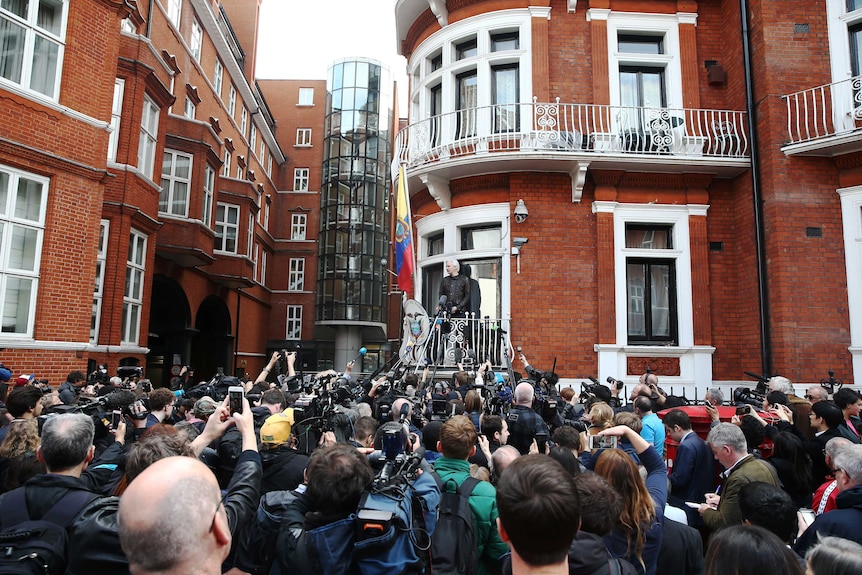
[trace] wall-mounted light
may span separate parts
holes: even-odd
[[[512,237],[513,246],[511,252],[513,256],[516,256],[516,266],[517,274],[520,274],[520,253],[521,249],[524,245],[528,243],[529,238],[523,237]]]
[[[514,211],[514,216],[516,223],[523,223],[527,218],[529,214],[528,210],[525,204],[523,199],[519,199],[516,204]]]

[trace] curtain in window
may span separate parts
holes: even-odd
[[[14,82],[21,83],[22,72],[25,32],[24,28],[15,24],[6,18],[0,16],[0,76]]]
[[[0,0],[0,7],[26,20],[28,10],[29,0]]]
[[[61,31],[61,24],[62,6],[56,1],[44,0],[40,0],[36,24],[40,28],[58,37]]]
[[[478,92],[477,77],[475,72],[468,75],[465,75],[458,78],[458,107],[457,130],[457,139],[474,136],[476,133],[476,108],[478,104]]]
[[[13,277],[9,277],[6,282],[6,288],[4,296],[4,301],[2,323],[2,332],[7,333],[26,333],[30,311],[31,292],[33,280]]]
[[[667,337],[671,335],[670,314],[670,273],[669,266],[665,265],[656,265],[654,264],[650,266],[651,296],[651,316],[652,336]]]
[[[493,68],[494,112],[494,132],[509,132],[518,130],[517,112],[518,90],[518,67]]]

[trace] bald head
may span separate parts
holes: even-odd
[[[532,403],[534,395],[534,388],[532,384],[528,382],[521,382],[516,386],[514,394],[514,400],[515,404],[525,406],[530,406]]]
[[[503,445],[496,450],[492,456],[492,462],[494,470],[494,473],[498,478],[506,468],[521,455],[519,451],[512,446],[507,445]]]
[[[160,460],[150,466],[131,482],[121,498],[119,508],[119,532],[122,549],[128,558],[132,574],[188,572],[189,568],[198,573],[220,573],[220,566],[229,551],[231,539],[225,511],[221,507],[219,486],[214,475],[203,463],[193,457],[175,456]],[[183,510],[182,520],[178,522],[175,512],[179,509]]]
[[[408,405],[408,418],[412,416],[412,404],[408,399],[404,398],[400,398],[393,401],[391,413],[393,420],[398,421],[400,417],[401,410],[404,405]]]

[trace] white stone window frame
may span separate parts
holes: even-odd
[[[191,29],[189,46],[192,57],[198,62],[200,62],[202,50],[203,38],[203,30],[201,25],[197,19],[193,19]]]
[[[189,119],[195,119],[196,111],[196,105],[188,95],[185,99],[184,111],[183,116]]]
[[[202,213],[202,223],[208,228],[212,228],[212,218],[216,170],[211,166],[208,163],[205,168],[205,174],[203,186]]]
[[[90,341],[93,344],[97,344],[101,325],[101,315],[104,290],[104,281],[110,229],[110,221],[106,219],[100,220],[99,242],[97,246],[97,261],[94,286],[92,318],[91,320]]]
[[[850,345],[848,350],[851,355],[853,374],[853,380],[857,382],[862,381],[862,298],[860,294],[862,283],[862,185],[837,190],[841,201],[846,273],[847,277],[848,312],[850,328]]]
[[[187,218],[191,195],[191,186],[194,164],[194,156],[191,154],[171,149],[165,149],[162,169],[159,214],[183,218]],[[177,184],[185,184],[185,198],[181,205],[182,209],[180,213],[173,212]],[[188,178],[183,178],[176,175],[176,164],[179,157],[187,158],[188,162]],[[161,201],[162,195],[166,195],[167,210],[162,210]],[[170,173],[164,172],[168,158],[170,158]],[[167,189],[164,188],[167,182]]]
[[[290,292],[300,292],[304,291],[305,270],[305,258],[290,258],[289,263],[288,290]]]
[[[237,95],[237,91],[232,82],[229,88],[229,92],[227,105],[229,114],[232,119],[235,115]]]
[[[290,340],[300,340],[302,331],[302,310],[303,306],[299,305],[286,305],[286,334],[285,339]]]
[[[294,182],[293,191],[309,191],[309,181],[310,169],[306,167],[300,168],[294,168]]]
[[[0,171],[7,176],[6,203],[0,206],[0,257],[0,312],[5,312],[7,282],[11,279],[18,279],[31,282],[30,297],[27,310],[26,329],[17,331],[5,331],[5,326],[0,332],[0,340],[15,339],[32,339],[35,322],[36,306],[39,284],[42,250],[44,241],[45,223],[50,179],[4,165],[0,165]],[[11,253],[17,244],[12,238],[16,229],[23,229],[37,234],[33,248],[32,265],[29,270],[21,267],[12,267]],[[22,178],[30,181],[40,186],[40,201],[31,217],[16,215],[12,208],[17,201],[18,184]]]
[[[295,147],[312,147],[312,128],[297,128],[296,133],[296,140]]]
[[[307,232],[307,214],[291,214],[291,240],[296,241],[306,240]]]
[[[678,357],[680,362],[680,376],[676,378],[667,378],[669,383],[709,386],[712,381],[712,355],[716,349],[710,346],[699,346],[694,344],[694,322],[690,232],[689,219],[693,216],[706,217],[709,205],[675,205],[623,204],[615,202],[595,201],[592,207],[593,213],[611,213],[614,217],[614,285],[616,322],[615,327],[616,342],[612,344],[596,344],[595,348],[598,353],[599,376],[602,381],[608,376],[622,379],[626,372],[626,355],[666,357]],[[626,265],[628,257],[643,257],[675,260],[678,341],[676,346],[658,345],[628,345]],[[673,249],[661,249],[653,250],[625,247],[626,224],[645,224],[668,225],[673,227]]]
[[[224,68],[219,58],[216,58],[214,66],[213,79],[213,89],[220,99],[223,86],[223,80]]]
[[[300,87],[299,89],[297,106],[314,106],[314,87]]]
[[[249,128],[249,148],[251,153],[254,153],[257,145],[257,128],[254,122],[251,122]]]
[[[168,19],[178,31],[180,27],[182,7],[182,0],[167,0],[166,14]]]
[[[603,19],[607,21],[607,39],[610,97],[610,105],[620,105],[620,88],[619,71],[621,66],[648,66],[664,68],[666,108],[683,108],[679,30],[679,24],[696,24],[697,15],[689,13],[659,14],[616,12],[604,9],[590,9],[587,13],[588,20],[598,20]],[[662,36],[664,53],[656,55],[648,54],[620,53],[618,49],[619,34],[628,35]]]
[[[137,345],[140,337],[143,300],[145,289],[147,248],[148,236],[133,227],[130,231],[130,242],[126,270],[127,277],[123,300],[121,334],[121,343]]]
[[[856,25],[862,24],[862,8],[848,12],[846,0],[827,0],[826,4],[827,12],[827,24],[832,82],[841,82],[853,78],[850,48],[850,38],[849,29]],[[845,132],[856,128],[855,118],[853,114],[853,107],[855,102],[850,81],[833,87],[832,92],[832,116],[836,132]]]
[[[449,25],[433,34],[419,45],[409,61],[409,72],[413,79],[410,103],[411,124],[429,118],[431,114],[431,89],[442,85],[441,109],[437,114],[447,114],[457,111],[457,77],[474,69],[477,74],[477,107],[492,106],[492,67],[517,63],[519,72],[519,94],[521,103],[532,103],[532,17],[548,17],[548,9],[534,8],[516,9],[499,11],[472,17]],[[491,36],[497,34],[518,32],[520,49],[491,52]],[[477,56],[456,60],[456,46],[473,38],[477,41]],[[439,53],[443,55],[443,64],[438,70],[432,70],[431,58]],[[532,119],[521,114],[522,128],[530,123]],[[447,134],[447,127],[441,130]]]
[[[248,120],[248,110],[244,105],[241,110],[240,131],[244,138],[247,134]]]
[[[115,162],[116,160],[119,140],[119,131],[122,121],[122,115],[125,80],[118,77],[115,81],[112,105],[109,140],[108,153],[108,161]]]
[[[233,255],[238,254],[239,227],[240,223],[239,221],[241,210],[239,205],[221,202],[217,202],[217,208],[215,220],[216,241],[221,236],[221,248],[214,248],[214,253]],[[234,231],[233,238],[234,246],[232,250],[226,249],[227,243],[227,233],[230,229]],[[224,208],[224,218],[220,220],[218,217],[218,208]],[[229,216],[232,212],[236,214],[236,222],[229,222]]]
[[[61,8],[59,30],[55,33],[41,27],[37,24],[40,0],[23,0],[28,2],[27,18],[22,18],[7,9],[0,9],[0,17],[8,22],[10,26],[15,26],[24,31],[24,38],[21,56],[21,76],[18,81],[0,76],[0,84],[14,92],[21,92],[28,97],[46,98],[54,102],[58,100],[63,69],[66,35],[70,0],[54,0]],[[56,67],[52,81],[53,90],[49,94],[31,87],[34,68],[34,62],[35,44],[37,40],[47,42],[57,47]]]
[[[510,283],[517,280],[512,277],[511,238],[511,206],[507,203],[494,203],[455,208],[423,217],[416,222],[416,236],[420,247],[417,268],[415,294],[422,294],[424,280],[422,270],[429,266],[443,266],[447,259],[456,259],[460,261],[468,259],[501,258],[501,319],[511,320],[511,296]],[[461,229],[468,227],[500,225],[501,235],[501,246],[497,248],[469,250],[460,250]],[[433,256],[428,256],[428,245],[429,239],[443,233],[443,251]]]

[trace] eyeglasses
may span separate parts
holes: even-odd
[[[226,491],[219,501],[216,507],[210,527],[209,531],[212,532],[215,526],[215,522],[218,515],[219,509],[227,504],[229,492]]]

